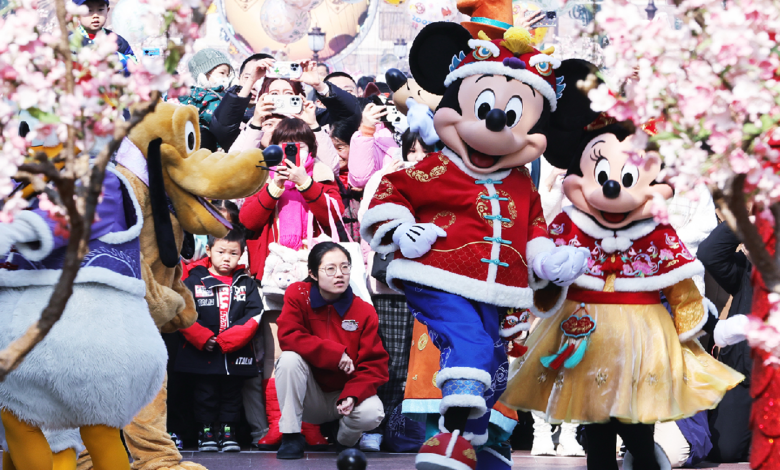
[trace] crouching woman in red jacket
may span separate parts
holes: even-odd
[[[388,357],[378,334],[378,319],[374,308],[355,295],[349,286],[351,260],[348,251],[336,243],[324,242],[313,247],[308,257],[309,277],[306,281],[290,285],[285,292],[284,305],[278,320],[278,336],[282,353],[276,364],[276,385],[281,414],[279,426],[283,436],[277,455],[278,459],[295,459],[304,457],[305,440],[300,433],[302,422],[320,424],[340,419],[337,439],[339,444],[348,447],[355,445],[364,431],[372,430],[381,423],[384,416],[382,401],[376,395],[377,389],[388,381]]]

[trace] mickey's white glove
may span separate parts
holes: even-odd
[[[552,251],[538,254],[533,261],[533,269],[536,276],[542,279],[548,280],[559,286],[567,286],[571,284],[581,275],[587,270],[587,262],[590,256],[589,250],[583,247],[561,246],[557,246]]]
[[[750,319],[745,315],[738,314],[724,320],[719,320],[714,329],[713,334],[713,338],[717,346],[724,347],[738,343],[746,339],[746,329]]]
[[[429,251],[438,237],[446,237],[447,233],[440,227],[432,223],[403,223],[396,228],[393,234],[393,242],[398,245],[404,257],[409,258],[419,258]]]
[[[440,140],[438,135],[435,130],[433,123],[433,113],[428,106],[417,102],[411,97],[407,98],[406,105],[408,109],[406,116],[409,129],[413,132],[417,132],[422,138],[427,145],[432,146]]]

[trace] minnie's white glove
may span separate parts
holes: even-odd
[[[398,245],[404,257],[409,258],[419,258],[429,251],[438,237],[446,237],[447,233],[440,227],[432,223],[403,223],[396,228],[393,234],[393,242]]]
[[[714,329],[713,334],[713,338],[717,346],[724,347],[738,343],[746,339],[746,328],[749,322],[749,318],[745,315],[738,314],[724,320],[719,320]]]
[[[587,270],[587,262],[590,256],[589,250],[583,247],[561,246],[557,246],[552,251],[538,254],[533,261],[533,269],[536,276],[542,279],[548,280],[559,286],[567,286],[571,284],[581,275]]]

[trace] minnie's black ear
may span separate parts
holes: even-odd
[[[467,53],[470,49],[467,42],[473,37],[465,28],[458,24],[446,22],[436,22],[425,26],[413,42],[409,56],[409,62],[411,73],[418,85],[428,92],[438,95],[443,95],[446,88],[444,84],[445,78],[450,72],[449,68],[453,58],[461,53]]]
[[[591,109],[591,102],[586,94],[576,86],[578,81],[587,79],[588,75],[592,74],[597,77],[597,85],[602,83],[602,80],[598,79],[597,74],[598,70],[596,66],[582,59],[569,59],[562,62],[559,68],[555,70],[556,77],[563,77],[565,88],[558,102],[556,111],[552,114],[551,125],[563,130],[569,130],[582,129],[594,121],[601,114]]]
[[[579,150],[580,142],[585,135],[585,127],[592,123],[601,114],[591,109],[591,102],[586,93],[577,87],[577,81],[586,80],[589,74],[596,74],[598,68],[585,60],[577,59],[564,60],[555,71],[556,77],[563,77],[565,88],[557,103],[557,109],[551,116],[548,128],[545,133],[548,141],[544,156],[553,166],[562,169],[569,169],[574,160],[578,162],[581,156]],[[597,77],[597,85],[602,82]]]

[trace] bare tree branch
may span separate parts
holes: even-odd
[[[780,268],[777,262],[769,253],[763,240],[756,227],[750,220],[744,192],[745,174],[739,174],[733,177],[725,193],[717,191],[713,194],[716,202],[721,210],[724,219],[744,244],[749,253],[754,267],[759,270],[766,286],[771,291],[780,293]],[[780,222],[780,208],[775,205],[771,208],[776,220],[776,224]]]

